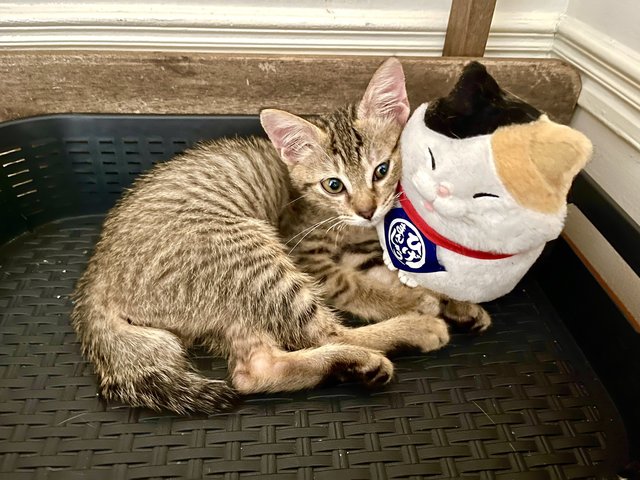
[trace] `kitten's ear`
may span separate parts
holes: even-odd
[[[372,78],[358,107],[358,119],[365,119],[374,118],[384,120],[393,120],[403,127],[409,118],[410,109],[405,86],[405,78],[401,63],[397,58],[391,57],[382,64],[375,73]]]
[[[324,135],[319,128],[307,121],[297,116],[284,111],[273,109],[265,109],[260,114],[260,121],[269,138],[285,163],[292,166],[301,162],[308,158],[314,149],[318,147]]]

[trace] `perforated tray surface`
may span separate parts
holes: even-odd
[[[480,338],[458,333],[444,350],[430,354],[397,358],[397,376],[385,389],[369,392],[352,385],[338,385],[295,394],[248,397],[234,412],[210,417],[182,418],[103,402],[96,394],[96,383],[90,365],[83,360],[69,320],[71,291],[87,260],[99,232],[102,216],[85,216],[55,221],[0,248],[1,418],[0,479],[70,479],[203,478],[232,479],[253,476],[276,479],[346,479],[439,478],[520,480],[612,478],[624,460],[627,442],[619,416],[597,378],[542,296],[532,278],[511,294],[489,306],[495,325]],[[194,354],[194,361],[212,377],[225,377],[225,362]]]
[[[338,385],[295,394],[248,397],[234,412],[215,416],[183,418],[105,403],[96,396],[96,385],[91,366],[84,361],[69,321],[70,295],[97,239],[103,215],[137,174],[201,139],[237,134],[261,133],[256,117],[87,116],[75,115],[22,120],[0,125],[0,479],[83,479],[210,478],[230,480],[249,477],[284,480],[440,478],[491,480],[610,479],[627,458],[627,441],[622,422],[601,383],[531,277],[509,295],[488,306],[495,325],[480,338],[457,333],[445,349],[429,354],[397,358],[397,376],[387,387],[371,393],[354,385]],[[193,361],[211,377],[225,377],[226,363],[194,351]]]

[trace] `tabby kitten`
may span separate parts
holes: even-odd
[[[375,230],[361,231],[350,225],[368,226],[383,216],[392,204],[400,166],[396,143],[409,112],[401,65],[392,58],[377,70],[360,104],[311,123],[284,112],[267,110],[260,116],[273,145],[263,138],[220,140],[194,148],[142,175],[108,215],[98,244],[86,270],[77,286],[72,321],[81,341],[83,352],[94,363],[102,396],[134,405],[183,413],[199,411],[209,413],[228,408],[238,393],[294,390],[313,387],[330,377],[379,385],[388,382],[394,369],[383,353],[405,345],[427,351],[440,347],[449,340],[445,323],[434,316],[440,304],[425,292],[396,285],[380,299],[361,263],[372,254]],[[206,378],[195,371],[185,355],[187,346],[202,342],[213,354],[229,358],[230,382]],[[374,320],[389,320],[359,328],[346,328],[324,300],[325,295],[337,306]],[[336,244],[332,251],[310,226],[330,224],[333,218],[350,231],[325,237]],[[291,249],[302,268],[325,282],[326,292],[288,255]],[[300,242],[294,249],[281,235]]]

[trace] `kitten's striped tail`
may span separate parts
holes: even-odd
[[[236,391],[225,381],[208,379],[196,372],[186,356],[186,352],[179,338],[170,332],[155,328],[132,325],[127,320],[108,314],[104,315],[90,308],[77,304],[72,315],[74,326],[81,340],[83,352],[93,363],[98,376],[100,392],[105,399],[118,401],[137,407],[145,407],[155,410],[169,410],[178,414],[203,413],[210,414],[230,409],[237,395]]]

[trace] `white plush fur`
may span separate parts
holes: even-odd
[[[566,212],[566,206],[551,214],[534,211],[521,206],[506,189],[497,173],[491,149],[491,134],[463,139],[453,139],[428,129],[423,120],[427,104],[423,104],[411,116],[401,137],[403,168],[402,186],[417,211],[430,226],[444,237],[470,249],[498,253],[516,254],[506,259],[487,260],[471,258],[440,247],[436,249],[437,258],[447,271],[430,273],[399,272],[401,280],[411,286],[419,285],[459,300],[481,302],[492,300],[511,291],[540,254],[546,242],[557,237],[561,232]],[[385,249],[384,226],[380,223],[378,231]],[[472,198],[475,193],[486,193],[499,196]],[[432,171],[432,162],[429,148],[433,154],[436,168]],[[391,264],[385,251],[387,265]]]

